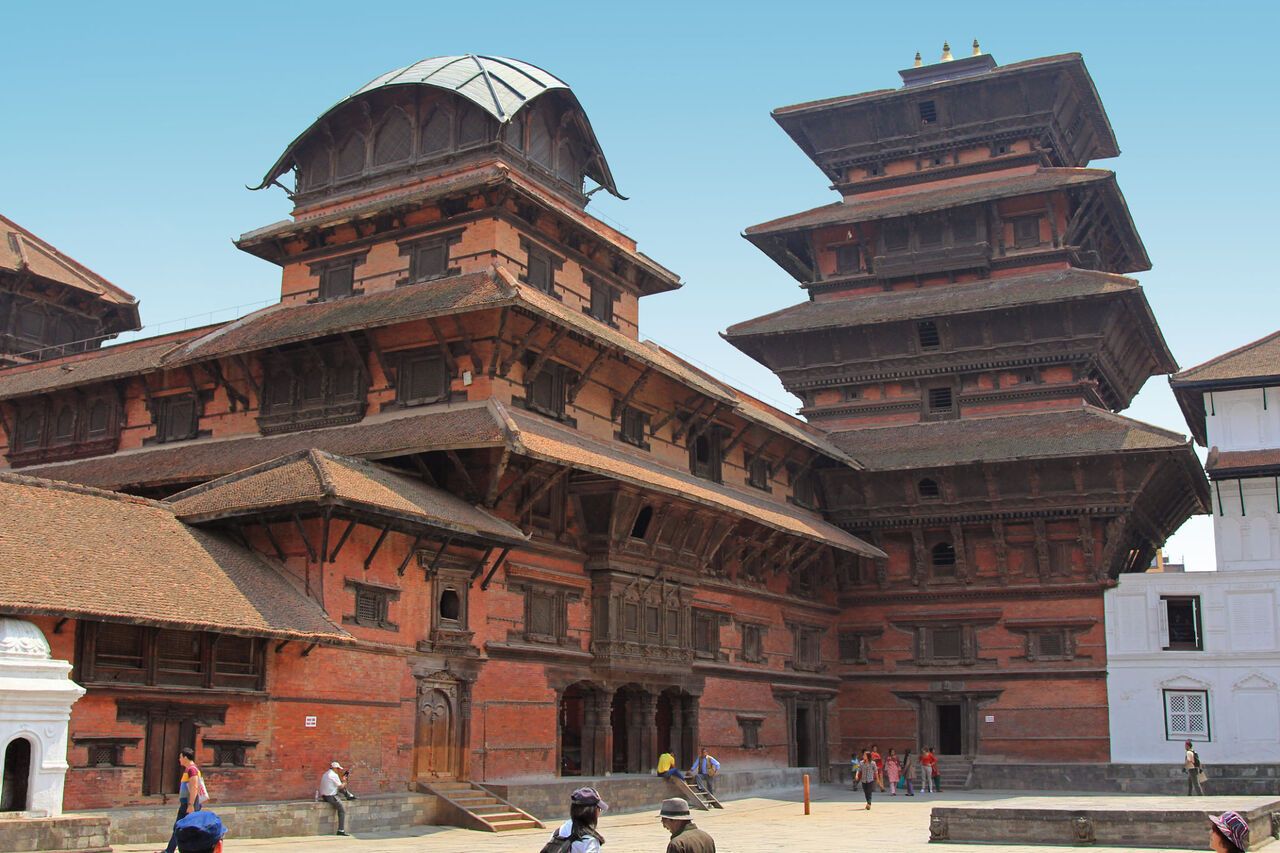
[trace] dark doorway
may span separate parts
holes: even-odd
[[[673,722],[675,714],[673,707],[673,697],[670,692],[663,692],[658,699],[656,710],[657,751],[661,753],[666,752],[672,752],[678,763],[684,761],[679,743],[673,742]]]
[[[815,763],[813,760],[810,718],[810,709],[803,706],[797,706],[795,713],[795,734],[797,766],[808,767]]]
[[[560,752],[560,776],[578,776],[583,774],[583,734],[585,717],[586,693],[580,685],[575,684],[566,689],[561,699],[559,724],[561,737]]]
[[[619,690],[613,697],[611,716],[611,724],[613,732],[613,742],[612,773],[626,773],[628,768],[629,702],[629,693],[625,690]]]
[[[195,748],[195,726],[194,719],[173,717],[166,714],[152,714],[147,723],[143,775],[143,793],[148,795],[157,794],[177,794],[182,770],[178,760],[180,750],[185,747]]]
[[[0,791],[0,812],[16,812],[29,810],[29,786],[32,756],[31,742],[25,738],[17,738],[11,742],[5,750],[3,762],[3,787]]]
[[[959,755],[963,753],[963,725],[962,704],[938,704],[937,708],[938,724],[938,739],[939,753],[947,755]]]

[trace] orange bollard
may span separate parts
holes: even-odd
[[[804,803],[804,815],[810,815],[810,778],[809,774],[803,774],[803,781]]]

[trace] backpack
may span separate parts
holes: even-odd
[[[568,837],[559,837],[559,827],[553,833],[552,837],[541,849],[540,853],[570,853],[573,843],[583,840],[589,836],[579,832],[577,827],[574,827]]]

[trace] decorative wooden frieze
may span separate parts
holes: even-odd
[[[1008,585],[1008,548],[1005,537],[1005,530],[1003,521],[997,519],[992,525],[993,538],[996,561],[996,568],[998,580],[1001,585]]]
[[[1051,572],[1048,538],[1046,524],[1043,519],[1038,518],[1033,521],[1035,539],[1036,569],[1042,581],[1047,581]]]

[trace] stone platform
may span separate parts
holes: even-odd
[[[932,809],[929,826],[931,843],[1018,844],[1207,850],[1209,815],[1235,809],[1248,820],[1251,830],[1251,851],[1273,841],[1273,814],[1280,829],[1280,800],[1276,797],[1208,797],[1142,796],[1110,797],[1082,795],[1066,795],[1051,797],[1012,797],[960,806],[939,806]]]
[[[19,817],[20,813],[0,813],[0,851],[11,853],[112,853],[109,838],[110,820],[105,816],[90,816],[70,815],[37,818]]]

